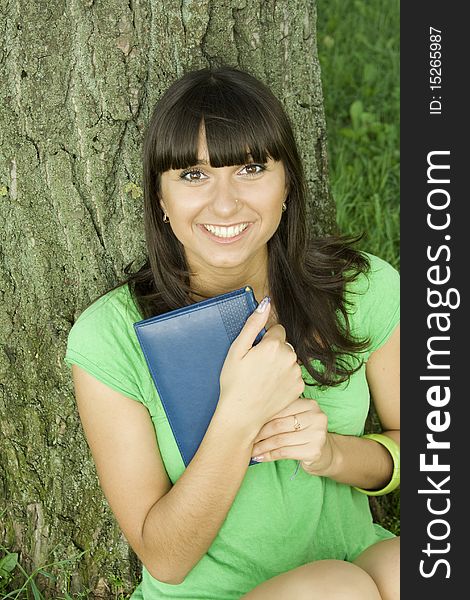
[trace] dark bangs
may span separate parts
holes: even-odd
[[[281,105],[271,92],[248,74],[226,69],[221,73],[204,69],[187,75],[180,80],[176,88],[170,87],[159,102],[154,113],[147,141],[147,149],[153,173],[157,176],[164,171],[189,167],[198,163],[198,149],[200,128],[204,125],[211,166],[215,168],[241,164],[251,161],[265,163],[269,157],[277,161],[285,158],[286,148],[291,146],[292,140],[284,139],[290,128]]]

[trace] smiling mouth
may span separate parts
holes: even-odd
[[[227,227],[217,226],[205,224],[202,225],[205,229],[213,235],[219,238],[228,239],[233,238],[241,234],[251,223],[242,223],[236,225]]]

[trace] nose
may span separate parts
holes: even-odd
[[[238,205],[239,199],[236,186],[230,179],[229,177],[219,177],[212,190],[212,209],[215,214],[223,218],[230,217],[238,211]]]

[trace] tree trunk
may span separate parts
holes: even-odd
[[[63,361],[68,333],[75,320],[92,299],[116,283],[128,262],[144,258],[140,152],[142,135],[154,103],[173,80],[192,68],[228,64],[245,69],[266,82],[283,102],[292,121],[305,162],[311,198],[309,208],[310,228],[317,233],[334,230],[335,210],[328,191],[325,125],[315,31],[315,2],[308,0],[169,1],[143,0],[2,0],[0,11],[3,46],[0,52],[1,97],[0,158],[0,213],[2,218],[0,344],[0,541],[6,548],[20,553],[20,562],[28,571],[63,559],[70,562],[45,568],[58,579],[35,578],[47,598],[55,598],[67,591],[73,597],[114,598],[133,589],[140,569],[103,498],[77,415],[70,372]]]

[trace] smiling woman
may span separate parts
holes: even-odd
[[[239,281],[251,280],[256,296],[261,298],[270,291],[265,276],[263,281],[259,273],[261,254],[266,264],[267,248],[261,248],[273,237],[279,225],[290,181],[296,182],[290,193],[292,203],[291,228],[298,242],[290,251],[298,254],[305,239],[305,202],[295,200],[303,191],[299,186],[304,182],[301,164],[290,125],[280,103],[267,88],[246,73],[227,68],[223,74],[203,70],[190,73],[169,89],[155,108],[148,130],[144,150],[146,198],[159,198],[159,203],[146,203],[146,210],[165,238],[169,231],[162,230],[161,223],[169,221],[173,237],[182,243],[178,250],[185,259],[174,265],[174,251],[166,262],[178,270],[167,274],[171,279],[174,273],[180,281],[171,287],[185,293],[173,306],[184,304],[188,298],[206,298],[233,288],[235,274]],[[207,289],[198,249],[186,248],[183,241],[187,239],[182,224],[191,212],[193,219],[190,229],[198,244],[206,241],[206,253],[216,253],[213,264],[232,268],[229,285],[210,276],[210,285]],[[234,246],[225,231],[213,229],[247,223],[249,225]],[[236,274],[236,266],[250,258],[243,273]],[[181,289],[181,279],[193,285],[193,289]],[[198,275],[194,278],[188,277],[193,265]],[[153,227],[146,231],[150,239],[156,233]],[[221,273],[222,280],[227,280],[227,271]],[[151,267],[154,257],[149,252],[149,262]],[[158,255],[161,262],[163,248],[159,248]],[[282,235],[287,222],[276,235]],[[187,211],[181,220],[179,211]],[[188,249],[194,262],[188,260]],[[225,252],[220,253],[222,242]],[[155,239],[155,246],[162,245]],[[241,249],[243,256],[236,256]],[[155,214],[159,206],[162,212]]]
[[[223,600],[340,599],[398,599],[398,538],[372,521],[367,495],[385,493],[398,486],[399,392],[399,296],[397,272],[384,260],[354,250],[351,239],[336,237],[310,239],[306,226],[306,189],[302,166],[289,121],[280,103],[265,85],[241,70],[224,68],[191,72],[174,83],[156,104],[144,142],[144,211],[148,261],[134,274],[98,299],[82,313],[69,334],[66,361],[72,365],[77,405],[102,488],[124,534],[143,563],[142,581],[132,599],[174,598]],[[200,447],[187,467],[182,465],[176,443],[132,326],[139,320],[249,285],[261,302],[229,349],[221,372],[219,402]],[[385,433],[370,439],[362,436],[371,395]],[[268,330],[256,347],[253,343],[263,326]],[[252,456],[259,464],[247,469]],[[303,467],[292,477],[296,463]]]
[[[223,292],[224,284],[216,288],[224,279],[231,278],[230,287],[243,287],[245,281],[253,281],[255,297],[261,298],[268,295],[267,282],[256,275],[264,271],[267,264],[267,243],[279,226],[287,193],[286,177],[283,163],[268,157],[265,163],[259,164],[251,161],[246,164],[221,167],[211,167],[205,127],[201,125],[197,164],[189,169],[171,169],[161,174],[161,191],[160,206],[167,217],[174,234],[184,247],[186,259],[190,270],[194,273],[193,282],[200,290],[211,290],[212,295]],[[252,157],[247,154],[246,161]]]

